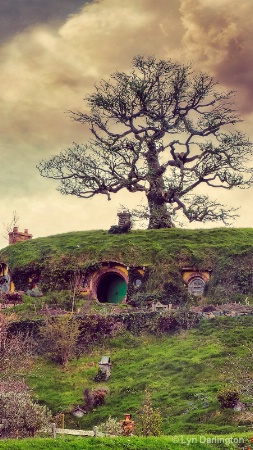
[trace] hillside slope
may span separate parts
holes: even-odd
[[[37,274],[41,279],[45,289],[52,285],[54,280],[58,277],[66,280],[69,273],[77,267],[84,273],[94,265],[102,261],[117,261],[130,266],[149,266],[149,280],[146,290],[150,292],[161,293],[162,297],[166,297],[166,284],[171,283],[170,290],[178,291],[182,290],[181,277],[181,268],[190,267],[196,270],[202,270],[208,268],[212,273],[207,295],[217,301],[221,299],[225,301],[242,300],[253,293],[252,279],[253,239],[253,229],[216,228],[203,230],[170,229],[152,230],[134,230],[127,234],[113,235],[101,230],[74,232],[30,240],[7,247],[0,251],[0,261],[8,264],[17,289],[24,289],[24,280],[31,274]]]
[[[250,407],[246,411],[238,412],[228,409],[221,409],[217,399],[217,393],[236,374],[240,388],[244,388],[244,382],[253,368],[252,352],[248,351],[253,338],[253,316],[248,317],[234,318],[225,317],[202,321],[197,327],[171,335],[156,336],[148,335],[137,336],[127,333],[119,334],[113,338],[105,341],[102,346],[95,346],[92,352],[80,355],[79,359],[70,362],[67,370],[39,358],[28,378],[40,401],[44,402],[55,412],[64,412],[67,426],[78,427],[88,429],[104,421],[110,416],[120,419],[129,411],[135,417],[143,401],[145,388],[150,391],[153,405],[160,408],[163,418],[163,434],[184,433],[226,433],[241,430],[247,430],[251,425],[253,414]],[[97,390],[98,386],[107,388],[109,392],[104,405],[97,408],[80,419],[76,419],[71,413],[75,405],[83,405],[83,392],[86,387]],[[112,364],[111,376],[107,382],[95,383],[94,378],[102,355],[110,355]],[[252,403],[251,395],[245,394],[242,389],[240,400]],[[243,367],[245,371],[235,370],[236,365]]]

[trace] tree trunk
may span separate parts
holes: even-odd
[[[170,228],[174,227],[170,214],[168,210],[164,195],[165,191],[163,176],[163,172],[161,169],[156,148],[154,144],[149,146],[149,150],[147,155],[147,159],[149,170],[149,175],[148,179],[149,183],[149,190],[147,194],[147,198],[149,210],[149,222],[148,229]]]
[[[148,192],[150,193],[147,195],[149,211],[149,220],[148,229],[149,229],[171,228],[175,226],[174,225],[172,221],[171,216],[167,208],[167,206],[165,202],[161,202],[160,197],[155,193]]]

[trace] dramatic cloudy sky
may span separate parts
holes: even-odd
[[[71,122],[65,111],[83,108],[83,97],[92,90],[95,82],[117,70],[128,70],[133,56],[137,54],[154,55],[160,58],[171,58],[186,62],[192,61],[196,68],[207,71],[223,84],[226,89],[237,90],[236,106],[245,121],[240,127],[253,139],[252,119],[253,115],[253,85],[252,80],[253,58],[253,0],[150,0],[14,0],[0,0],[0,95],[1,99],[0,120],[0,165],[1,169],[0,186],[1,193],[0,218],[0,247],[7,245],[2,224],[11,222],[13,210],[18,212],[20,229],[28,228],[35,238],[67,231],[104,228],[116,223],[116,215],[120,203],[130,207],[135,201],[139,204],[142,198],[124,194],[113,197],[110,203],[104,197],[85,200],[61,195],[56,190],[56,182],[40,177],[35,165],[42,159],[54,154],[76,142],[84,143],[89,132],[83,125]],[[251,196],[252,190],[216,193],[227,204],[241,206],[240,217],[233,225],[245,227],[253,225]]]

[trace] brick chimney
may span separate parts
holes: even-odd
[[[17,226],[16,225],[13,229],[13,231],[9,232],[9,245],[14,244],[21,241],[25,241],[30,239],[34,236],[28,232],[28,229],[25,229],[24,232],[19,231]]]
[[[131,215],[130,213],[126,211],[122,211],[117,214],[118,218],[118,226],[123,227],[125,225],[130,223],[131,219]]]

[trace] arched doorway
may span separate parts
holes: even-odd
[[[127,293],[127,283],[123,276],[115,272],[106,272],[98,279],[97,284],[97,298],[99,302],[104,303],[113,303],[117,304],[122,302],[125,298]]]

